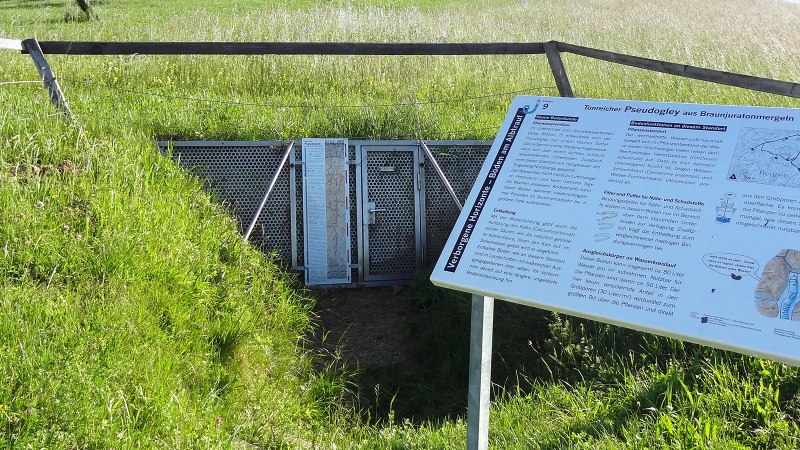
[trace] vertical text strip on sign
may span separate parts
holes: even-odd
[[[350,255],[350,224],[348,162],[348,141],[344,139],[302,139],[302,149],[304,168],[303,179],[305,271],[306,283],[310,285],[333,284],[346,284],[351,282]]]

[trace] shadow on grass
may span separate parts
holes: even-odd
[[[668,373],[668,361],[697,361],[701,351],[699,347],[602,323],[560,315],[535,308],[499,301],[495,305],[493,344],[492,379],[495,393],[523,396],[533,391],[533,385],[560,384],[577,385],[588,380],[601,385],[624,385],[626,375],[637,368],[655,366]],[[422,274],[406,294],[404,301],[412,302],[422,312],[408,323],[414,340],[399,345],[413,346],[414,361],[384,364],[374,360],[362,365],[352,380],[355,385],[355,401],[368,421],[379,422],[388,420],[407,421],[418,424],[465,416],[468,384],[470,295],[432,286],[428,280],[430,274]],[[655,384],[641,392],[629,394],[636,397],[631,402],[610,413],[601,421],[619,423],[639,409],[664,404],[663,392],[673,392],[667,379],[664,386]],[[591,434],[594,425],[587,425],[582,431]]]
[[[793,417],[800,416],[800,378],[791,375],[793,371],[761,368],[757,359],[589,320],[576,318],[498,300],[495,305],[493,344],[492,381],[500,410],[511,401],[543,401],[552,408],[564,408],[563,415],[554,410],[548,417],[561,417],[558,424],[543,422],[536,448],[551,449],[571,448],[579,438],[602,440],[610,436],[625,442],[631,423],[661,422],[668,407],[687,408],[693,400],[687,392],[716,392],[718,384],[730,379],[748,380],[752,387],[741,392],[757,392],[761,383],[778,386],[778,407]],[[411,338],[394,342],[413,356],[387,363],[373,352],[360,361],[359,370],[348,377],[351,399],[367,423],[378,425],[390,422],[414,425],[430,425],[465,416],[468,384],[470,295],[435,287],[428,282],[428,274],[422,274],[412,287],[397,297],[420,312],[406,316]],[[381,307],[370,311],[367,319],[386,328],[390,312]],[[692,441],[697,422],[690,419],[674,439]],[[742,432],[741,440],[767,425],[764,419]],[[563,394],[563,406],[557,398],[539,398],[552,387]],[[740,413],[748,417],[760,417],[756,406],[748,406]],[[521,410],[534,415],[542,409],[532,406]],[[729,376],[716,374],[718,367],[733,371]],[[769,407],[772,397],[765,396]],[[598,403],[575,405],[587,401]],[[531,417],[533,421],[546,419]]]

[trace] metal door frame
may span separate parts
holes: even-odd
[[[395,284],[399,281],[411,281],[422,268],[424,247],[424,175],[420,168],[421,156],[419,147],[416,141],[351,141],[351,145],[355,145],[356,165],[361,166],[356,169],[357,197],[356,201],[358,226],[357,232],[358,246],[358,278],[361,283],[367,285]],[[369,275],[369,255],[368,226],[365,222],[365,217],[367,213],[364,209],[365,195],[368,191],[366,158],[369,151],[394,152],[412,152],[412,168],[417,189],[414,196],[414,212],[416,256],[416,271],[412,274],[382,275]]]

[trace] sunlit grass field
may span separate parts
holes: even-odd
[[[360,411],[349,370],[335,363],[312,365],[313,301],[270,258],[243,244],[230,214],[202,189],[202,183],[158,154],[153,139],[295,139],[319,136],[358,138],[492,139],[515,94],[558,95],[544,56],[349,57],[345,56],[48,56],[77,120],[67,124],[56,114],[40,84],[10,82],[38,80],[31,57],[6,50],[0,56],[0,448],[463,448],[466,432],[462,406],[429,420],[406,410]],[[159,1],[110,0],[95,2],[96,20],[83,20],[74,2],[58,0],[0,0],[0,38],[41,40],[208,41],[531,42],[557,40],[667,61],[800,82],[800,5],[770,0],[685,2],[676,0],[510,1]],[[505,325],[495,340],[500,359],[490,438],[494,448],[584,449],[651,448],[800,448],[800,371],[792,367],[534,310],[500,306],[498,322]],[[564,54],[565,65],[577,97],[800,107],[799,100],[678,78]],[[464,300],[420,283],[416,300],[438,314],[421,334],[444,372],[461,363],[468,344],[458,332],[442,332],[465,316]],[[432,402],[453,392],[440,388],[429,393]]]

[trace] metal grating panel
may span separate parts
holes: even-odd
[[[414,157],[413,152],[375,151],[368,151],[366,155],[368,201],[374,202],[378,208],[385,208],[385,211],[378,213],[376,224],[369,226],[369,275],[385,275],[412,274],[417,271],[417,258],[415,200],[416,195]],[[392,171],[381,170],[392,166]],[[381,245],[372,245],[373,242]]]
[[[454,224],[459,214],[459,210],[434,170],[426,165],[425,176],[426,240],[426,264],[434,264],[438,258],[452,230]],[[491,145],[440,145],[435,146],[431,145],[430,149],[458,197],[463,203],[468,195],[476,179]]]
[[[349,189],[350,209],[351,213],[350,217],[351,243],[351,264],[358,264],[358,242],[357,229],[358,225],[357,204],[357,190],[359,187],[356,182],[357,178],[356,171],[360,169],[359,164],[351,164],[348,171],[349,177]],[[349,145],[348,150],[348,156],[350,161],[354,161],[356,159],[355,154],[356,150],[354,145]]]
[[[188,169],[206,181],[208,188],[226,205],[231,207],[242,229],[247,227],[252,219],[270,180],[277,168],[286,147],[281,145],[248,146],[208,145],[199,144],[195,146],[175,145],[172,151],[172,158],[181,166]],[[251,242],[261,246],[265,251],[274,251],[287,265],[291,260],[291,242],[289,173],[285,166],[251,236]]]
[[[298,267],[304,266],[305,262],[304,234],[303,219],[304,215],[303,206],[303,189],[302,146],[296,145],[294,150],[296,162],[295,166],[291,169],[295,171],[295,187],[296,219],[298,224],[296,228],[297,242],[297,263]]]

